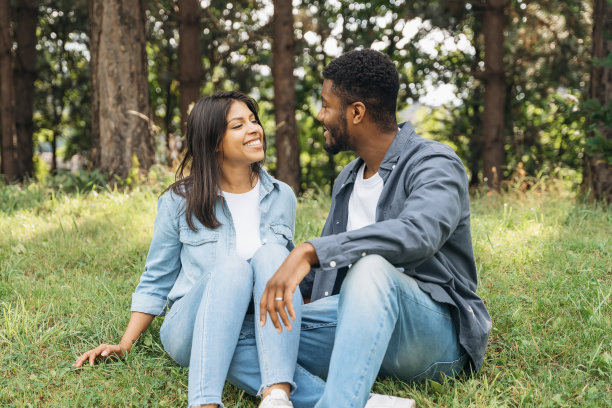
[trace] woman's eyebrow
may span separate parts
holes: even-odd
[[[233,117],[235,118],[230,118],[228,121],[228,123],[235,120],[241,120],[244,118],[242,117]],[[249,116],[249,118],[254,117],[254,114],[251,113]]]

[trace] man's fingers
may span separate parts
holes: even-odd
[[[295,321],[296,319],[296,315],[294,310],[292,301],[293,299],[293,292],[288,289],[285,292],[285,298],[284,296],[285,305],[287,309],[287,311],[292,320]]]
[[[287,330],[291,330],[291,323],[289,319],[285,310],[285,307],[287,299],[283,298],[283,296],[276,295],[275,300],[277,312],[281,319]],[[283,330],[281,326],[279,332]],[[280,300],[277,299],[282,299]]]

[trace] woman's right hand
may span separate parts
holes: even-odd
[[[119,345],[106,344],[102,344],[97,347],[88,351],[79,357],[73,364],[74,367],[81,367],[85,361],[89,360],[90,367],[92,366],[96,360],[107,358],[113,356],[121,358],[127,354],[127,350]]]

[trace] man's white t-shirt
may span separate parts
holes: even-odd
[[[383,189],[384,183],[378,172],[369,178],[364,180],[365,162],[358,171],[353,190],[349,199],[348,210],[348,214],[347,231],[358,229],[375,223],[376,211],[377,204]]]
[[[260,228],[260,184],[258,180],[254,188],[246,193],[236,194],[223,191],[223,195],[228,205],[232,218],[236,235],[236,252],[238,256],[245,260],[249,260],[261,246]]]

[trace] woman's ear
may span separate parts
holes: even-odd
[[[366,111],[366,109],[365,105],[361,102],[354,102],[350,107],[350,114],[352,119],[352,123],[355,125],[361,123],[364,119]]]

